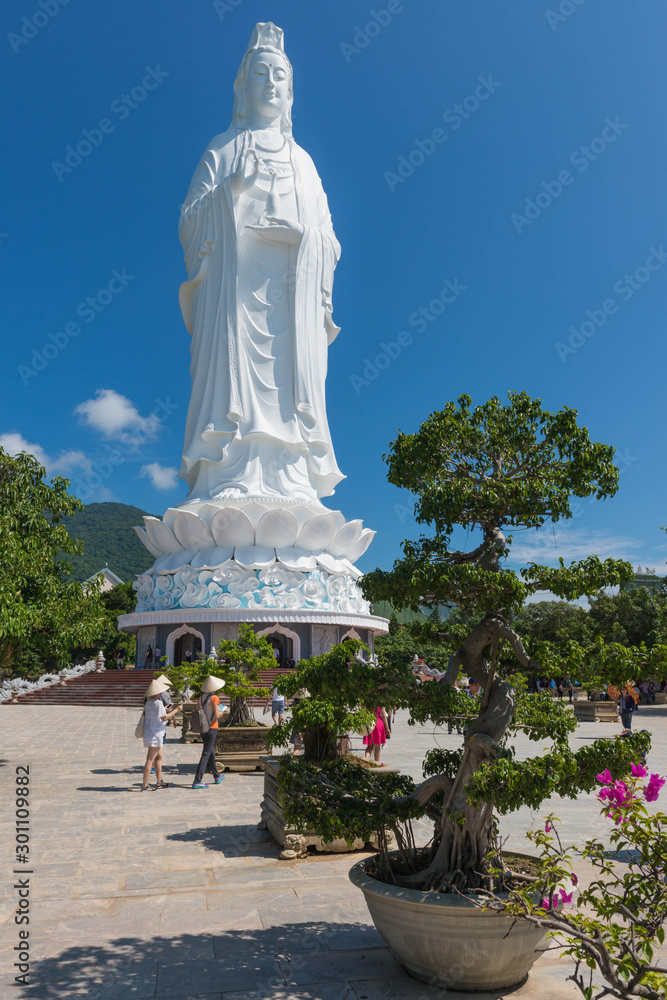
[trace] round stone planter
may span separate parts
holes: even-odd
[[[368,875],[365,869],[373,860],[365,859],[351,867],[349,878],[362,892],[377,930],[397,960],[412,976],[433,986],[470,991],[485,991],[505,988],[519,984],[526,976],[541,953],[545,937],[544,931],[519,918],[511,918],[492,910],[482,910],[465,897],[413,890],[380,882]]]

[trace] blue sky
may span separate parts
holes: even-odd
[[[414,534],[409,495],[388,485],[382,456],[398,429],[414,431],[429,413],[466,391],[477,402],[523,388],[551,409],[574,406],[594,439],[617,446],[623,477],[615,499],[581,506],[564,528],[516,538],[517,559],[616,555],[663,572],[665,465],[665,306],[667,302],[666,101],[664,63],[667,11],[661,0],[540,3],[530,0],[420,0],[320,3],[309,0],[150,0],[87,4],[79,0],[8,0],[0,10],[0,75],[3,89],[0,238],[4,359],[0,443],[12,451],[28,445],[87,502],[116,499],[158,514],[185,497],[185,484],[176,480],[189,392],[189,340],[177,304],[184,268],[177,233],[178,210],[208,140],[230,124],[233,78],[256,21],[272,19],[283,28],[295,75],[294,135],[316,160],[343,250],[334,287],[335,319],[343,331],[329,352],[328,413],[338,461],[347,478],[325,503],[379,531],[359,568],[389,567],[404,538]],[[83,139],[89,155],[65,157]]]

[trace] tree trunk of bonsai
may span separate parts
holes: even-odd
[[[484,653],[501,638],[508,639],[519,659],[528,662],[528,658],[517,636],[500,615],[487,615],[450,659],[447,672],[440,684],[453,684],[461,667],[482,684],[485,694],[480,715],[470,722],[465,735],[463,759],[455,778],[442,774],[427,779],[413,792],[413,797],[423,805],[437,792],[444,791],[444,806],[437,826],[433,855],[427,867],[414,875],[399,880],[410,887],[463,890],[482,887],[486,877],[485,862],[493,835],[493,804],[489,802],[475,808],[467,802],[467,787],[474,774],[484,762],[497,756],[501,740],[513,717],[516,703],[514,691],[509,683],[494,676],[494,663],[487,661]]]
[[[245,697],[231,700],[229,714],[223,722],[224,726],[253,726],[257,724]]]

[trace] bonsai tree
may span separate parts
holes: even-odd
[[[289,722],[284,721],[270,731],[269,742],[272,747],[287,747],[294,730],[303,736],[305,762],[318,764],[339,757],[342,753],[340,737],[351,731],[375,724],[374,710],[381,701],[382,693],[378,689],[378,670],[375,664],[364,659],[362,653],[368,654],[367,648],[359,640],[346,640],[326,653],[301,662],[291,675],[282,675],[277,681],[278,690],[289,698],[298,697]],[[383,673],[383,683],[387,686]]]
[[[271,689],[261,686],[261,672],[276,668],[276,663],[273,648],[266,637],[257,635],[249,623],[240,623],[237,640],[220,640],[216,656],[200,658],[190,663],[185,662],[178,666],[170,665],[166,672],[178,692],[191,688],[198,698],[207,675],[212,674],[225,680],[224,695],[230,698],[230,710],[221,721],[222,726],[253,726],[257,724],[248,704],[248,697],[267,698]]]
[[[451,605],[462,613],[452,635],[444,676],[438,681],[419,683],[406,663],[402,677],[381,661],[376,683],[384,704],[409,707],[412,722],[441,722],[453,715],[468,718],[465,737],[460,750],[431,750],[424,764],[425,781],[405,796],[369,795],[329,774],[314,775],[303,811],[318,834],[318,820],[331,831],[331,813],[335,807],[343,836],[351,820],[371,833],[383,826],[394,830],[400,850],[400,863],[383,856],[377,871],[382,878],[415,888],[474,893],[503,888],[492,871],[497,844],[494,814],[515,810],[525,803],[535,808],[553,793],[573,797],[594,787],[596,773],[606,770],[621,778],[648,748],[648,737],[640,734],[628,739],[595,741],[574,753],[567,740],[577,723],[570,712],[547,694],[527,695],[525,673],[566,675],[588,683],[624,683],[628,678],[666,670],[667,649],[608,645],[599,637],[587,647],[572,641],[560,652],[543,641],[526,650],[511,620],[536,591],[548,591],[568,601],[632,579],[632,567],[625,562],[593,556],[566,566],[561,558],[556,568],[532,563],[518,571],[507,566],[513,530],[534,529],[572,517],[572,497],[613,497],[619,484],[611,447],[592,442],[586,429],[578,426],[575,411],[565,408],[554,415],[524,393],[511,393],[505,406],[496,397],[474,409],[467,395],[430,416],[416,434],[399,433],[387,458],[390,482],[414,493],[416,521],[431,528],[429,534],[403,544],[404,555],[390,571],[375,570],[361,582],[367,599],[390,602],[394,608]],[[551,739],[555,746],[543,756],[516,762],[510,740],[519,728],[533,740]],[[434,839],[425,849],[415,850],[408,819],[425,813],[435,820]],[[453,686],[462,673],[481,683],[481,694],[473,699]],[[454,546],[455,531],[470,544]]]
[[[269,688],[261,687],[261,672],[276,669],[276,663],[273,647],[266,637],[257,635],[250,624],[240,623],[238,637],[234,640],[222,640],[218,646],[218,666],[215,672],[225,683],[224,693],[230,698],[230,711],[221,722],[225,726],[255,726],[257,723],[248,704],[248,697],[268,698],[271,692]]]

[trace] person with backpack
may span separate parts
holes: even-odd
[[[193,732],[200,733],[202,737],[203,747],[192,788],[199,789],[210,787],[202,781],[206,772],[210,768],[216,785],[223,781],[224,775],[218,772],[215,759],[215,746],[218,733],[218,723],[224,712],[229,710],[224,706],[220,706],[219,699],[214,693],[224,687],[225,681],[210,674],[201,686],[201,693],[191,717],[191,728]]]
[[[629,688],[626,688],[621,694],[619,703],[621,719],[624,729],[631,730],[632,726],[632,715],[636,708],[635,699],[631,693]]]

